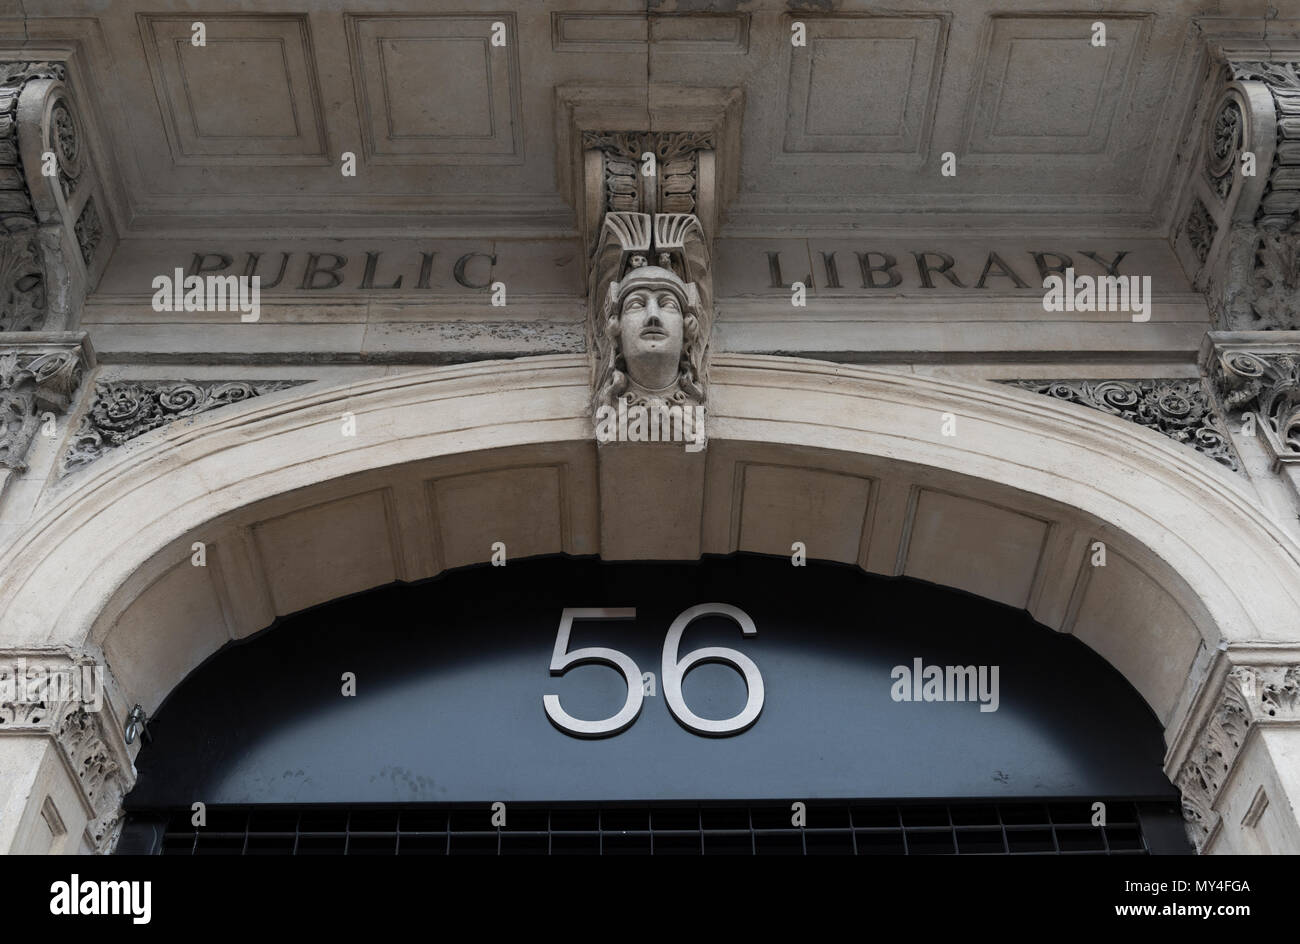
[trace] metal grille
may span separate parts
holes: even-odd
[[[206,827],[194,828],[191,811],[132,813],[127,826],[152,831],[151,850],[165,854],[293,855],[622,854],[994,854],[1145,855],[1151,852],[1142,828],[1141,802],[1106,801],[1106,826],[1093,826],[1091,803],[991,802],[960,804],[807,803],[805,824],[794,826],[792,806],[766,803],[677,806],[548,806],[508,803],[504,827],[493,826],[491,806],[335,807],[208,807]]]

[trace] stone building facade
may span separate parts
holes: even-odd
[[[146,721],[187,674],[220,648],[328,599],[488,561],[498,541],[515,557],[562,554],[676,562],[741,552],[818,558],[952,587],[1005,604],[1089,645],[1138,690],[1165,732],[1164,774],[1180,793],[1189,835],[1199,852],[1300,852],[1300,9],[1284,3],[1121,0],[1102,13],[1067,3],[637,0],[267,3],[28,0],[0,11],[0,686],[0,849],[11,852],[109,852],[117,840]],[[102,674],[103,704],[14,690],[28,670]],[[626,441],[618,404],[678,419],[688,448]]]

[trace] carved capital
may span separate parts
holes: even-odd
[[[1238,665],[1228,669],[1213,705],[1174,780],[1182,795],[1183,814],[1198,850],[1204,848],[1218,827],[1219,819],[1215,806],[1250,730],[1257,725],[1288,724],[1300,721],[1300,665]]]
[[[1282,340],[1284,335],[1212,333],[1207,340],[1202,357],[1204,368],[1225,415],[1234,424],[1242,422],[1249,413],[1254,415],[1254,424],[1277,464],[1300,463],[1300,341]]]
[[[94,365],[93,354],[84,333],[27,333],[10,337],[0,334],[0,468],[21,472],[26,470],[26,455],[41,424],[41,416],[48,412],[58,416],[66,412],[86,370]]]
[[[110,851],[120,829],[122,798],[135,783],[135,773],[115,709],[122,700],[98,650],[68,649],[32,649],[0,652],[0,735],[46,736],[54,741],[68,770],[77,785],[90,821],[85,832],[92,846],[101,853]]]

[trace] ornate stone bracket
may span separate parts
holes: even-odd
[[[738,188],[743,92],[736,88],[704,88],[653,84],[646,87],[616,87],[557,86],[555,103],[557,162],[560,190],[573,205],[582,224],[586,250],[593,253],[607,212],[688,213],[696,216],[709,239],[715,238],[725,207]],[[652,175],[643,157],[647,152],[655,155]]]
[[[1199,289],[1206,294],[1218,328],[1229,330],[1274,330],[1300,327],[1300,62],[1226,59],[1215,71],[1213,105],[1204,115],[1204,137],[1188,191],[1184,196],[1173,237],[1174,247]],[[1246,157],[1253,163],[1253,174],[1246,174]]]
[[[1193,448],[1233,471],[1241,471],[1240,461],[1201,384],[1198,379],[1154,379],[1150,380],[1014,380],[1002,382],[1102,411],[1146,427]]]
[[[121,800],[135,784],[135,770],[125,743],[121,721],[116,715],[124,703],[98,651],[63,649],[31,649],[0,652],[0,736],[40,736],[52,739],[78,788],[90,819],[85,835],[96,852],[108,853],[116,842],[122,824]]]
[[[101,211],[103,200],[100,180],[88,153],[88,142],[63,62],[0,62],[0,333],[65,329],[75,325],[81,301],[106,257],[103,243],[112,231]]]
[[[594,256],[589,288],[589,349],[594,353],[593,414],[598,425],[602,411],[619,410],[620,400],[629,407],[702,408],[707,400],[707,357],[712,321],[712,283],[708,244],[698,218],[691,214],[612,212],[606,215]]]
[[[149,431],[172,422],[273,392],[311,382],[307,380],[284,381],[164,381],[122,381],[97,384],[90,408],[82,418],[64,458],[62,469],[64,475],[95,460],[109,451]]]
[[[1221,818],[1214,808],[1250,730],[1256,726],[1300,722],[1300,665],[1237,665],[1228,670],[1219,694],[1174,779],[1182,795],[1182,810],[1191,835],[1199,850],[1206,847],[1219,827]]]
[[[59,416],[67,411],[85,371],[94,366],[94,356],[85,333],[60,332],[56,333],[25,333],[12,336],[0,335],[0,468],[15,472],[25,472],[27,453],[46,412]]]

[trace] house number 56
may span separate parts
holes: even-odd
[[[663,647],[661,683],[669,710],[681,725],[699,735],[720,737],[738,734],[755,723],[764,705],[764,687],[759,669],[753,661],[739,651],[724,647],[703,647],[678,658],[681,635],[695,619],[708,615],[725,616],[737,624],[745,637],[758,635],[753,620],[739,608],[722,603],[707,603],[691,607],[681,613],[670,626]],[[606,647],[592,647],[567,651],[574,620],[629,620],[635,618],[635,608],[565,608],[562,613],[550,667],[551,676],[561,676],[574,666],[585,664],[607,664],[623,675],[627,688],[627,698],[622,708],[610,718],[592,721],[575,718],[562,709],[557,694],[543,695],[543,704],[549,720],[563,732],[579,737],[596,738],[615,735],[630,727],[639,715],[643,700],[641,673],[634,661],[624,653]],[[687,707],[682,692],[682,679],[692,667],[706,663],[728,664],[741,673],[747,688],[747,702],[740,713],[728,719],[714,720],[698,717]]]

